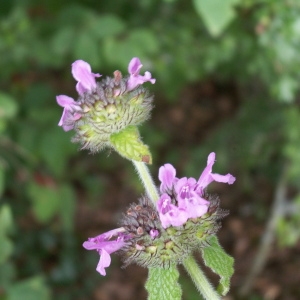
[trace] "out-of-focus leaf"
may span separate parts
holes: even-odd
[[[1,263],[0,272],[0,286],[7,288],[11,285],[12,281],[15,276],[16,270],[12,263],[10,261],[2,264]]]
[[[0,162],[0,200],[3,193],[5,185],[5,174],[3,165]],[[1,128],[0,131],[1,133]]]
[[[43,278],[39,276],[35,277],[33,277],[14,284],[8,289],[7,296],[7,300],[21,300],[19,299],[26,300],[50,300],[50,292],[48,288],[45,283]]]
[[[94,18],[90,24],[91,30],[92,31],[94,36],[100,38],[110,37],[121,33],[125,30],[125,23],[120,19],[116,16],[112,15],[102,15],[96,17],[98,18]]]
[[[13,250],[13,245],[11,241],[6,237],[4,235],[0,235],[0,265],[6,261],[7,259],[11,254]]]
[[[11,230],[13,226],[13,219],[10,207],[6,204],[0,207],[0,235],[4,235],[5,234]],[[1,242],[0,244],[1,246]]]
[[[211,35],[216,36],[220,35],[234,18],[235,14],[233,7],[238,0],[194,0],[194,5],[197,12],[202,17],[205,24],[207,28]]]
[[[60,208],[60,213],[62,220],[62,224],[65,230],[69,231],[73,229],[74,220],[75,206],[75,194],[73,190],[70,186],[65,185],[61,187],[60,192],[61,201],[60,202],[61,207]]]
[[[33,205],[33,210],[36,216],[39,221],[44,223],[49,221],[54,215],[58,210],[60,206],[60,198],[58,192],[56,188],[40,185],[34,182],[31,182],[28,188],[28,193]]]
[[[81,59],[89,62],[93,67],[94,68],[99,68],[101,65],[101,56],[99,50],[99,45],[97,41],[93,36],[90,31],[86,30],[83,31],[77,34],[76,40],[74,44],[73,53],[74,60],[75,59]]]
[[[7,94],[1,93],[0,94],[0,119],[5,118],[10,118],[14,117],[17,111],[17,105],[14,98]]]

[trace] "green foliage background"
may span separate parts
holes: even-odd
[[[136,198],[142,190],[129,163],[108,152],[93,156],[78,151],[77,146],[69,142],[73,133],[65,133],[57,126],[62,110],[56,103],[55,95],[66,94],[76,98],[75,83],[70,73],[70,65],[76,58],[90,62],[94,71],[109,75],[117,68],[126,74],[128,62],[137,55],[158,82],[149,88],[155,93],[157,110],[148,124],[141,129],[144,140],[152,148],[154,164],[151,168],[156,177],[158,165],[169,161],[190,176],[198,176],[210,150],[217,153],[219,173],[229,171],[238,177],[237,184],[233,188],[253,199],[250,204],[252,213],[256,219],[264,223],[269,216],[268,207],[255,196],[257,174],[274,188],[284,167],[288,165],[289,187],[293,190],[288,217],[281,219],[277,232],[279,245],[293,247],[299,239],[299,215],[293,212],[299,211],[300,145],[299,85],[300,79],[300,3],[296,0],[279,1],[267,0],[195,0],[191,1],[173,0],[98,1],[90,0],[13,0],[0,2],[0,299],[89,299],[97,283],[102,281],[94,271],[95,257],[81,250],[81,244],[92,232],[95,236],[102,228],[87,231],[77,220],[83,204],[101,209],[101,201],[108,193],[109,182],[126,180],[124,184]],[[185,101],[184,89],[192,84],[200,85],[211,81],[222,86],[235,87],[230,92],[237,97],[238,103],[230,117],[218,116],[208,130],[204,128],[182,143],[181,135],[189,136],[189,132],[171,131],[163,117],[181,101]],[[120,211],[131,201],[127,201],[115,210]]]

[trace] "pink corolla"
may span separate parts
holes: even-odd
[[[100,259],[96,269],[101,275],[105,276],[106,274],[105,268],[109,266],[111,262],[110,254],[117,251],[126,245],[126,241],[129,237],[124,234],[124,228],[119,228],[112,230],[102,234],[93,238],[89,238],[88,241],[83,242],[83,247],[88,250],[95,250],[100,254]]]
[[[64,108],[63,113],[59,122],[58,125],[64,127],[62,128],[66,131],[73,129],[75,121],[81,118],[81,108],[76,102],[73,98],[64,95],[60,95],[56,97],[57,103]]]
[[[138,86],[148,81],[152,83],[153,84],[155,83],[156,79],[152,78],[152,76],[150,72],[146,71],[144,75],[140,75],[140,69],[141,69],[143,65],[141,63],[140,59],[136,57],[133,57],[128,66],[128,71],[130,75],[130,76],[127,82],[127,90],[130,91],[134,89]]]
[[[92,73],[91,66],[86,62],[82,60],[76,60],[72,65],[72,74],[74,78],[74,79],[78,81],[76,88],[77,92],[81,95],[86,91],[90,91],[96,88],[96,82],[95,78],[100,77],[101,75],[97,73]]]
[[[184,224],[188,219],[201,217],[203,215],[208,212],[209,202],[204,197],[204,190],[213,181],[231,184],[234,183],[235,179],[231,174],[223,175],[212,173],[212,167],[215,161],[215,153],[211,152],[208,157],[207,165],[200,176],[198,181],[194,178],[189,178],[185,177],[180,179],[176,177],[176,169],[170,164],[166,164],[159,169],[159,179],[161,182],[160,190],[162,194],[157,203],[157,207],[162,224],[164,228],[171,226],[179,226]]]

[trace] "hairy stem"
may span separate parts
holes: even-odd
[[[220,295],[216,292],[202,271],[192,256],[188,257],[183,263],[184,266],[186,270],[194,282],[195,285],[198,290],[206,300],[217,300],[221,299]]]
[[[155,204],[158,199],[159,199],[159,195],[157,189],[151,176],[147,166],[145,163],[132,160],[132,161],[143,184],[147,194],[154,204]]]

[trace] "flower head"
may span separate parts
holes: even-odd
[[[82,60],[75,61],[72,65],[72,75],[77,80],[76,89],[79,95],[78,100],[74,100],[67,96],[58,96],[57,101],[64,109],[59,125],[66,131],[74,129],[75,135],[71,141],[81,143],[81,149],[87,149],[94,153],[99,151],[106,147],[113,148],[125,157],[135,160],[148,162],[151,163],[151,155],[146,146],[141,141],[138,133],[133,137],[133,141],[130,142],[122,136],[121,139],[126,141],[126,143],[133,143],[142,144],[138,152],[135,147],[116,147],[116,140],[121,135],[128,135],[127,129],[133,131],[139,125],[149,118],[152,107],[153,96],[142,85],[145,81],[156,82],[147,71],[144,76],[138,74],[142,64],[138,58],[133,58],[129,64],[129,69],[130,75],[124,78],[121,72],[116,70],[113,77],[107,77],[97,82],[96,78],[102,75],[92,72],[91,66],[86,62]]]
[[[143,76],[139,74],[140,70],[142,67],[143,66],[140,61],[139,58],[135,57],[130,61],[128,68],[128,71],[130,75],[130,76],[127,83],[127,90],[129,90],[129,91],[134,89],[138,86],[148,81],[150,81],[153,85],[155,82],[157,80],[151,77],[152,76],[150,72],[146,71],[144,75],[145,76]]]
[[[157,203],[157,207],[162,224],[164,228],[171,226],[182,226],[189,218],[199,218],[208,212],[210,203],[205,198],[204,189],[213,181],[221,182],[231,184],[236,180],[231,174],[223,175],[212,173],[212,167],[215,161],[215,154],[213,152],[209,154],[206,167],[202,173],[198,181],[194,178],[189,178],[185,177],[180,179],[176,177],[176,169],[170,164],[166,164],[159,169],[159,178],[161,182],[160,191],[163,193]]]
[[[111,262],[110,254],[117,251],[126,245],[126,241],[128,238],[128,236],[124,235],[124,228],[119,228],[107,232],[93,238],[89,238],[88,241],[83,242],[83,247],[88,250],[96,250],[100,255],[100,259],[96,269],[101,275],[105,276],[106,274],[105,268],[109,266]],[[110,239],[114,238],[114,240]]]

